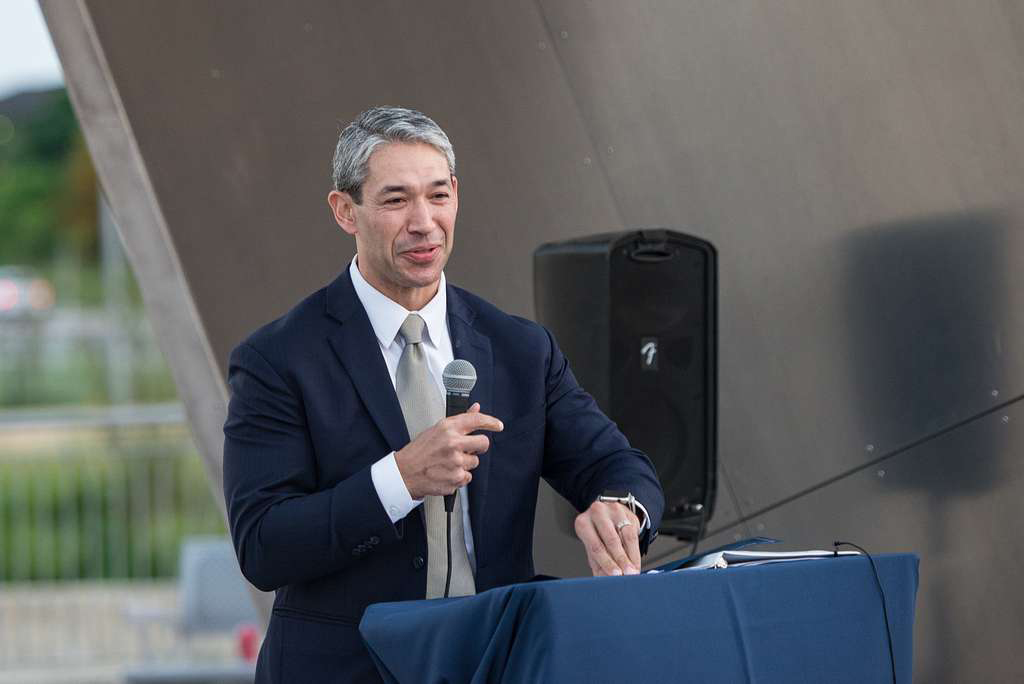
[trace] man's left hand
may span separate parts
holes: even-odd
[[[574,526],[577,537],[584,543],[589,565],[594,576],[606,576],[639,574],[641,566],[641,559],[639,547],[639,520],[627,507],[619,503],[607,503],[595,501],[588,509],[576,517]]]

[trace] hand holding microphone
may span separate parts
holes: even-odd
[[[471,471],[479,465],[479,455],[487,451],[491,442],[486,435],[469,434],[479,430],[498,432],[503,429],[502,421],[492,416],[481,413],[479,404],[475,403],[467,407],[469,393],[476,381],[475,369],[468,362],[457,360],[447,365],[443,373],[446,392],[446,417],[423,432],[395,454],[396,462],[410,495],[416,500],[428,495],[446,495],[446,510],[451,510],[456,490],[472,480]]]

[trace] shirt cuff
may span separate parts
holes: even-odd
[[[392,523],[396,523],[410,513],[417,506],[422,503],[422,499],[417,500],[412,498],[398,468],[395,458],[395,452],[391,452],[371,466],[371,478],[379,499],[384,509]]]

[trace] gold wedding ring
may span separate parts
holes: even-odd
[[[630,520],[623,520],[616,523],[616,528],[620,533],[622,529],[633,524]]]

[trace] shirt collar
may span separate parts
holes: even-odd
[[[446,279],[443,270],[437,293],[422,309],[416,312],[411,312],[376,289],[365,280],[358,268],[356,255],[350,264],[349,270],[355,291],[366,312],[376,336],[383,347],[388,348],[394,342],[402,324],[410,313],[418,313],[425,322],[425,341],[437,349],[443,327],[446,323],[447,306]]]

